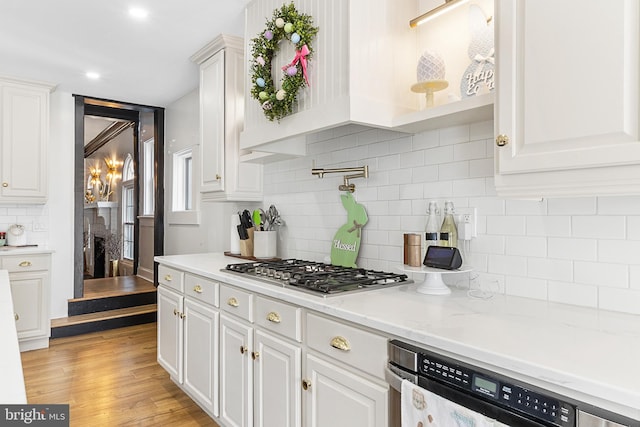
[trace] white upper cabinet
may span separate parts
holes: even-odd
[[[245,111],[245,126],[240,138],[240,148],[262,151],[277,151],[278,142],[320,130],[352,123],[391,128],[393,116],[412,112],[415,96],[410,90],[415,71],[415,55],[415,33],[409,28],[408,21],[416,15],[415,2],[390,0],[295,0],[294,4],[298,12],[310,15],[318,32],[312,43],[313,54],[308,64],[309,87],[302,87],[297,96],[298,101],[293,114],[272,122],[265,117],[261,104],[250,95],[252,84],[250,71],[246,72]],[[250,42],[265,30],[267,21],[272,19],[274,10],[282,8],[282,0],[254,0],[247,6],[245,34],[247,71],[252,60]],[[279,87],[282,76],[281,67],[291,62],[295,55],[293,44],[287,40],[283,40],[273,62],[275,86]]]
[[[640,194],[639,85],[639,5],[637,1],[567,0],[561,2],[550,0],[497,0],[496,5],[496,88],[495,121],[496,143],[495,155],[496,167],[495,181],[498,194],[502,196],[525,197],[573,196],[600,194]]]
[[[244,65],[243,42],[241,38],[225,35],[220,35],[190,58],[200,65],[200,131],[201,175],[200,190],[202,194],[202,200],[262,201],[262,166],[258,164],[240,163],[239,134],[243,127],[244,104],[243,100],[244,88]]]
[[[45,203],[47,199],[48,171],[47,149],[49,136],[49,96],[54,86],[50,85],[5,78],[0,78],[0,174],[1,178],[0,203]]]

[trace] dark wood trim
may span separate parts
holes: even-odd
[[[164,185],[164,108],[141,105],[103,99],[86,97],[81,95],[74,94],[75,102],[75,167],[74,230],[74,299],[83,297],[84,273],[83,235],[84,207],[84,139],[84,116],[87,115],[133,121],[137,130],[134,134],[134,160],[136,167],[139,163],[139,136],[141,123],[140,116],[142,112],[154,114],[154,131],[155,157],[154,161],[155,175],[154,189],[155,193],[154,232],[154,256],[164,255]],[[139,181],[136,173],[134,185],[134,196],[137,202],[135,219],[134,274],[137,270],[138,262],[139,221],[138,216],[140,207],[139,198]],[[154,279],[157,286],[157,263],[154,262]]]
[[[74,297],[79,298],[83,297],[84,287],[84,244],[83,240],[84,220],[84,196],[85,192],[84,171],[84,119],[85,109],[84,97],[76,95],[74,95],[75,109],[75,119],[74,168],[75,172],[74,187],[74,237],[73,235],[74,249],[73,255],[74,263]]]
[[[159,256],[164,254],[164,143],[164,109],[156,109],[154,113],[154,133],[156,137],[155,141],[154,157],[154,174],[155,178],[154,187],[155,198],[154,217],[154,256]],[[154,284],[158,287],[158,263],[154,261]]]

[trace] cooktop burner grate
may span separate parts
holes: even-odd
[[[286,260],[229,264],[224,270],[240,274],[245,274],[257,279],[286,286],[288,285],[306,291],[327,295],[370,289],[375,289],[380,287],[410,283],[406,275],[366,269],[344,267],[311,261],[292,259],[284,259]]]

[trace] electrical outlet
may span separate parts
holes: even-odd
[[[473,207],[457,207],[456,209],[457,215],[458,213],[459,222],[463,224],[467,224],[470,229],[470,237],[477,237],[477,208]]]

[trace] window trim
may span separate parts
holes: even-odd
[[[171,172],[171,194],[168,215],[167,215],[169,224],[189,224],[196,225],[200,224],[200,218],[198,194],[196,190],[196,175],[195,166],[196,154],[194,148],[191,147],[172,153]],[[185,202],[185,189],[186,181],[184,163],[187,158],[191,158],[190,179],[191,183],[190,187],[191,209],[184,209],[183,206]]]

